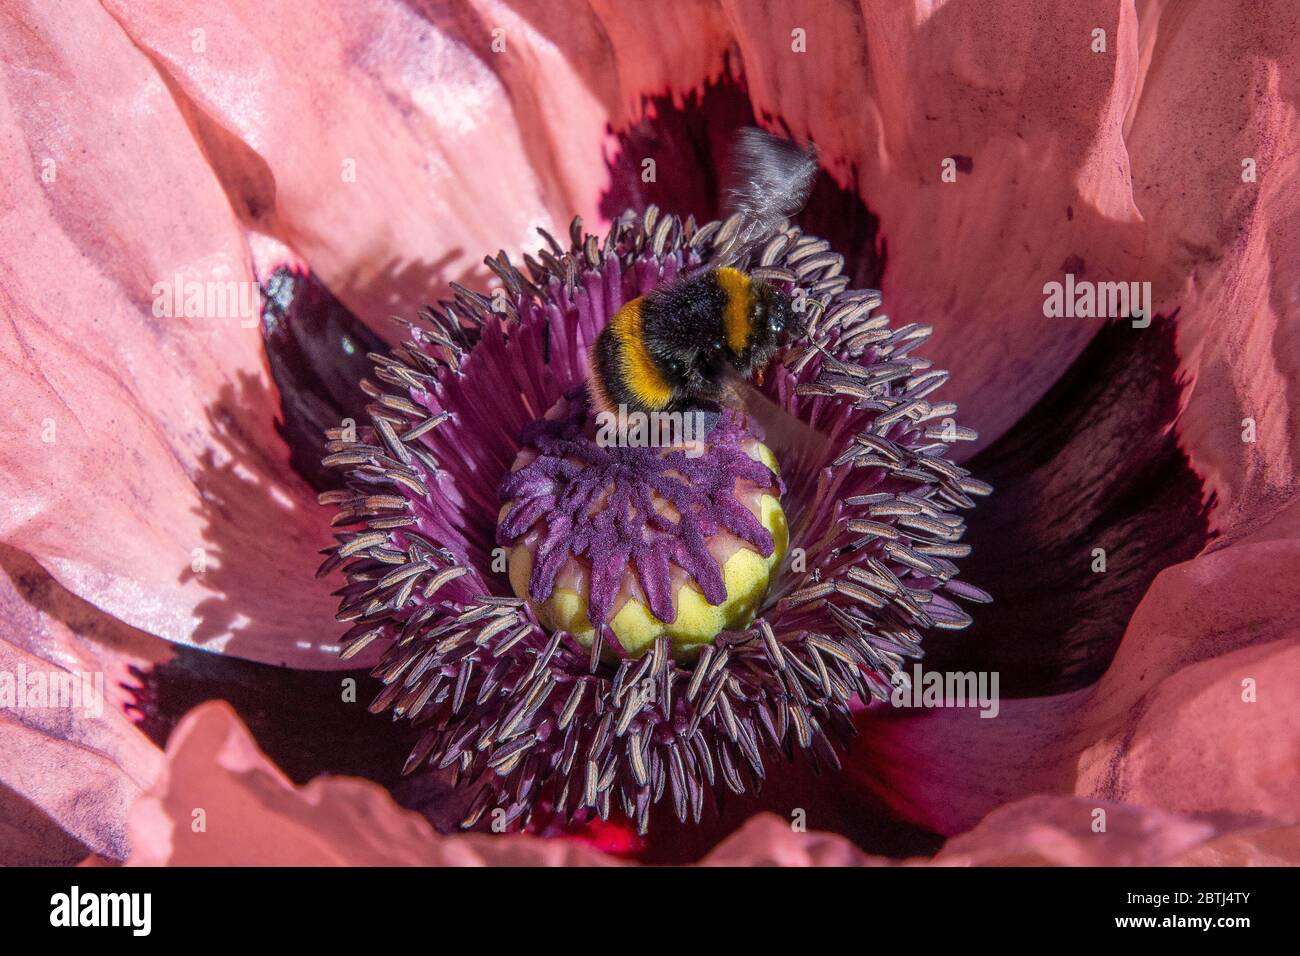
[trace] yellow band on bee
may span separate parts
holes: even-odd
[[[662,408],[668,404],[672,396],[672,391],[647,350],[643,338],[641,307],[643,299],[639,298],[626,303],[613,317],[610,324],[620,346],[620,361],[623,367],[623,382],[641,403],[652,409]]]
[[[726,297],[726,305],[724,311],[724,327],[728,346],[733,353],[740,354],[749,342],[752,330],[751,316],[753,301],[753,283],[749,276],[733,268],[723,267],[716,271],[717,280]]]

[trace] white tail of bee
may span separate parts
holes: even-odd
[[[802,208],[808,197],[818,168],[815,150],[777,137],[758,128],[749,127],[739,130],[731,149],[722,198],[724,217],[739,216],[737,229],[720,248],[717,264],[735,264],[771,237],[773,231]]]

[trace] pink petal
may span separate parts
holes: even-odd
[[[498,839],[481,835],[442,837],[420,815],[398,808],[384,788],[363,779],[325,776],[296,788],[262,753],[227,704],[212,701],[195,709],[179,723],[167,747],[167,763],[154,786],[137,802],[131,817],[133,852],[129,862],[136,865],[614,865],[616,861],[578,843],[529,837]],[[203,809],[202,824],[195,815],[196,806]]]
[[[0,708],[0,839],[0,858],[6,865],[71,864],[91,852],[113,860],[123,860],[128,853],[126,819],[131,802],[155,779],[163,756],[125,714],[139,680],[131,671],[165,659],[168,645],[103,615],[63,589],[26,555],[9,548],[0,548],[0,634],[0,701],[13,694]],[[54,699],[47,689],[61,681],[74,681],[79,696]],[[34,696],[38,686],[46,688],[43,699]]]
[[[1028,409],[1084,345],[1096,325],[1043,319],[1040,285],[1069,269],[1096,280],[1153,277],[1159,308],[1180,308],[1179,348],[1190,389],[1180,436],[1216,500],[1216,524],[1231,545],[1163,573],[1137,613],[1109,675],[1095,689],[1060,699],[1004,702],[1001,721],[970,721],[970,712],[872,719],[863,751],[880,759],[874,783],[916,818],[952,833],[1004,800],[1039,789],[1145,800],[1163,807],[1293,815],[1295,762],[1282,746],[1294,737],[1295,616],[1274,586],[1295,570],[1294,539],[1278,529],[1294,491],[1296,376],[1293,84],[1295,56],[1290,8],[1277,3],[1228,17],[1225,6],[1144,7],[1140,36],[1131,8],[1102,4],[1048,14],[1024,0],[992,15],[959,5],[805,15],[811,52],[792,55],[785,33],[727,6],[684,23],[518,16],[484,1],[467,20],[430,26],[399,4],[381,4],[360,24],[337,12],[233,6],[172,15],[128,10],[0,30],[7,65],[5,77],[3,159],[29,177],[8,192],[0,277],[12,319],[3,339],[12,421],[3,466],[25,493],[0,528],[76,592],[130,623],[174,639],[296,666],[337,666],[302,622],[328,622],[329,600],[309,576],[324,520],[287,465],[271,424],[276,403],[252,329],[151,317],[151,289],[174,276],[251,280],[246,229],[272,236],[310,261],[367,318],[410,309],[448,278],[477,274],[481,252],[534,244],[529,227],[597,210],[604,120],[628,127],[642,92],[690,90],[717,76],[733,39],[755,108],[815,137],[841,183],[851,182],[878,213],[888,252],[885,299],[896,319],[936,325],[933,359],[956,370],[953,394],[988,443]],[[969,160],[955,184],[939,181],[940,161],[955,154]],[[1086,42],[1095,26],[1106,29],[1111,53],[1094,55]],[[487,52],[493,22],[507,26],[505,55]],[[1262,181],[1241,183],[1239,156],[1258,160]],[[1242,677],[1258,680],[1258,702],[1240,702]],[[197,547],[214,563],[200,575],[189,570]],[[1257,419],[1258,441],[1241,441],[1242,418]],[[1243,763],[1260,747],[1263,780]],[[85,48],[100,51],[94,74],[83,69]],[[357,183],[342,181],[344,161],[356,160]],[[1217,82],[1202,82],[1209,51]],[[206,23],[202,53],[190,31]]]
[[[573,65],[529,21],[502,4],[455,16],[420,13],[407,4],[385,0],[358,7],[235,0],[217,4],[194,0],[155,8],[115,2],[108,5],[132,41],[149,53],[180,101],[245,225],[289,244],[355,313],[387,331],[390,314],[411,316],[452,280],[481,285],[483,255],[538,246],[537,226],[565,226],[574,213],[597,219],[596,200],[607,177],[602,160],[606,117],[601,104],[581,82]],[[502,30],[503,52],[493,52],[493,30]],[[195,51],[194,29],[204,30],[203,51]]]
[[[865,854],[841,835],[817,831],[807,832],[793,830],[790,821],[766,811],[751,817],[741,828],[721,842],[701,861],[699,865],[714,867],[743,866],[774,866],[797,867],[820,866],[887,866],[896,862],[887,857]]]
[[[1233,811],[1296,820],[1300,762],[1296,680],[1300,620],[1291,583],[1300,571],[1300,524],[1295,475],[1300,436],[1293,413],[1300,374],[1299,309],[1295,300],[1298,231],[1293,90],[1300,54],[1291,32],[1277,27],[1296,18],[1289,4],[1256,5],[1246,16],[1230,16],[1227,5],[1211,3],[1184,11],[1155,4],[1143,8],[1140,94],[1124,127],[1137,203],[1148,226],[1146,255],[1129,266],[1130,277],[1151,279],[1159,311],[1179,309],[1177,346],[1188,385],[1178,434],[1213,501],[1212,524],[1224,536],[1194,560],[1163,571],[1138,609],[1107,675],[1095,688],[1063,698],[1004,702],[999,720],[978,720],[971,711],[869,718],[860,763],[875,766],[870,785],[887,793],[911,818],[954,833],[1000,802],[1036,790],[1084,793],[1183,811]],[[1244,157],[1256,161],[1259,182],[1242,182]],[[1215,81],[1203,83],[1207,50],[1213,50]],[[1257,682],[1257,702],[1242,700],[1247,679]],[[1255,419],[1256,441],[1243,440],[1247,417]]]
[[[1182,812],[1254,815],[1289,822],[1300,820],[1300,750],[1300,715],[1296,708],[1296,687],[1300,685],[1300,610],[1283,581],[1300,580],[1299,503],[1273,525],[1230,547],[1214,550],[1160,573],[1135,613],[1110,669],[1095,687],[1058,697],[1002,701],[998,717],[984,720],[975,709],[908,711],[873,708],[860,720],[863,735],[849,760],[852,777],[887,801],[906,818],[946,834],[961,832],[999,805],[1036,792],[1070,793]]]
[[[421,815],[397,807],[385,789],[369,781],[345,777],[320,777],[298,788],[264,756],[227,703],[211,702],[192,710],[176,728],[167,746],[166,763],[153,786],[137,802],[131,814],[132,865],[406,865],[613,866],[625,862],[574,840],[513,835],[438,835]],[[702,862],[706,865],[853,865],[889,862],[885,857],[867,857],[841,836],[824,833],[794,833],[788,824],[770,814],[758,815]],[[203,808],[202,824],[196,824],[195,807]]]
[[[1248,845],[1260,853],[1254,862],[1263,862],[1274,846],[1285,852],[1286,830],[1293,835],[1298,828],[1279,828],[1266,835],[1261,828],[1244,827],[1227,819],[1197,818],[1139,807],[1080,798],[1037,796],[998,808],[969,832],[949,840],[931,862],[938,866],[1153,866],[1197,864],[1211,854],[1216,843],[1243,853]]]
[[[133,865],[407,865],[612,866],[625,862],[575,841],[514,835],[439,835],[418,814],[398,808],[383,788],[364,780],[325,776],[296,788],[258,749],[226,703],[210,701],[186,715],[168,744],[166,767],[132,810]],[[1235,821],[1198,818],[1072,797],[1036,797],[999,809],[969,832],[948,842],[933,858],[916,857],[903,861],[863,853],[841,835],[792,828],[790,822],[768,812],[754,816],[699,862],[705,866],[880,866],[900,863],[947,865],[1159,865],[1226,859],[1265,863],[1296,860],[1299,827],[1243,826]],[[1098,808],[1104,809],[1104,832],[1095,832]]]
[[[1185,853],[1173,861],[1173,865],[1215,867],[1256,866],[1300,866],[1300,827],[1264,825],[1227,834]]]
[[[1186,10],[1151,4],[1142,17],[1142,56],[1147,72],[1126,136],[1133,162],[1134,189],[1150,231],[1144,270],[1154,283],[1159,309],[1178,307],[1178,349],[1188,384],[1179,432],[1192,463],[1215,498],[1212,522],[1216,529],[1253,528],[1289,501],[1295,490],[1300,431],[1294,412],[1300,405],[1300,307],[1294,292],[1300,279],[1300,200],[1295,188],[1300,137],[1294,122],[1295,87],[1300,70],[1300,45],[1295,40],[1296,8],[1285,0],[1271,0],[1242,11],[1224,2],[1202,3]],[[1245,418],[1255,420],[1256,441],[1243,441]],[[1204,83],[1207,52],[1213,50],[1214,81]],[[1255,182],[1247,180],[1246,160],[1253,162]]]
[[[525,19],[503,4],[478,0],[463,18],[427,18],[396,2],[372,3],[357,20],[342,11],[236,2],[152,11],[110,3],[122,26],[165,72],[245,224],[292,246],[349,306],[369,321],[412,312],[451,279],[481,279],[484,252],[536,248],[535,226],[564,224],[574,212],[598,223],[599,194],[608,184],[606,126],[623,133],[648,115],[642,96],[664,94],[679,102],[725,76],[728,49],[739,48],[733,71],[745,79],[756,115],[773,115],[816,140],[837,182],[851,185],[879,216],[888,252],[886,303],[901,320],[936,325],[935,362],[959,370],[951,397],[970,404],[967,416],[991,442],[1033,404],[1085,345],[1098,323],[1044,320],[1041,286],[1073,261],[1090,279],[1125,278],[1143,243],[1121,131],[1139,66],[1134,18],[1102,4],[1062,16],[1024,0],[989,14],[951,5],[936,11],[796,10],[771,23],[733,10],[669,12],[648,19],[576,9],[538,10]],[[1100,57],[1089,49],[1092,28],[1107,29],[1112,52]],[[964,170],[955,183],[940,182],[940,162],[955,155]],[[792,53],[790,29],[807,31],[808,53]],[[652,158],[671,159],[674,144],[655,143]],[[195,52],[194,24],[204,24],[203,51]],[[1050,42],[1055,55],[1045,64],[1038,52]],[[1032,60],[1036,81],[1024,81]]]
[[[1300,579],[1300,502],[1295,502],[1270,526],[1232,546],[1216,550],[1162,572],[1136,612],[1110,671],[1100,683],[1087,717],[1091,738],[1079,761],[1076,791],[1102,793],[1117,799],[1178,810],[1252,813],[1289,821],[1300,819],[1300,747],[1300,711],[1296,707],[1300,676],[1300,611],[1293,591],[1281,583]]]
[[[1134,254],[1141,254],[1142,223],[1133,199],[1122,126],[1136,80],[1137,55],[1132,7],[1090,2],[1047,9],[1032,0],[1017,0],[992,9],[956,3],[844,6],[789,13],[776,19],[736,16],[733,20],[756,113],[780,115],[799,133],[811,134],[839,183],[851,185],[880,218],[880,239],[888,251],[883,282],[885,309],[898,320],[936,327],[925,356],[955,374],[943,394],[962,408],[962,421],[980,431],[980,447],[996,439],[1040,398],[1082,349],[1099,325],[1096,321],[1045,318],[1042,286],[1069,270],[1093,280],[1131,278]],[[1106,29],[1109,53],[1098,55],[1089,48],[1093,28]],[[807,54],[791,54],[791,28],[807,30]],[[942,181],[942,163],[955,157],[956,181]]]
[[[94,6],[73,19],[47,10],[49,19],[0,30],[6,73],[0,105],[5,130],[0,155],[11,170],[0,250],[0,277],[8,320],[0,331],[7,426],[0,467],[10,478],[15,503],[0,519],[0,538],[32,554],[72,591],[133,626],[176,641],[275,663],[309,667],[341,667],[331,650],[329,584],[314,581],[315,551],[328,542],[324,512],[287,466],[288,455],[272,427],[278,401],[265,369],[259,333],[234,313],[227,318],[155,318],[152,308],[159,283],[253,281],[243,232],[166,84],[113,19]]]

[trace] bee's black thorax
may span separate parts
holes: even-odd
[[[661,287],[645,297],[642,309],[644,335],[652,355],[676,358],[724,338],[724,311],[730,299],[718,280],[716,271],[711,270]]]

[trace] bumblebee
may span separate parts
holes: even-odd
[[[796,326],[792,298],[769,283],[758,281],[732,267],[718,267],[669,284],[622,306],[592,346],[590,388],[595,406],[612,411],[623,405],[635,412],[713,410],[732,403],[734,379],[760,375],[788,333]]]
[[[589,389],[595,407],[612,412],[621,405],[638,412],[712,411],[737,404],[736,381],[758,376],[787,338],[799,330],[792,297],[771,284],[754,278],[735,266],[769,238],[776,226],[803,207],[816,171],[815,154],[756,129],[741,130],[733,147],[723,206],[736,219],[728,242],[717,252],[715,267],[680,278],[626,304],[617,311],[591,347]]]

